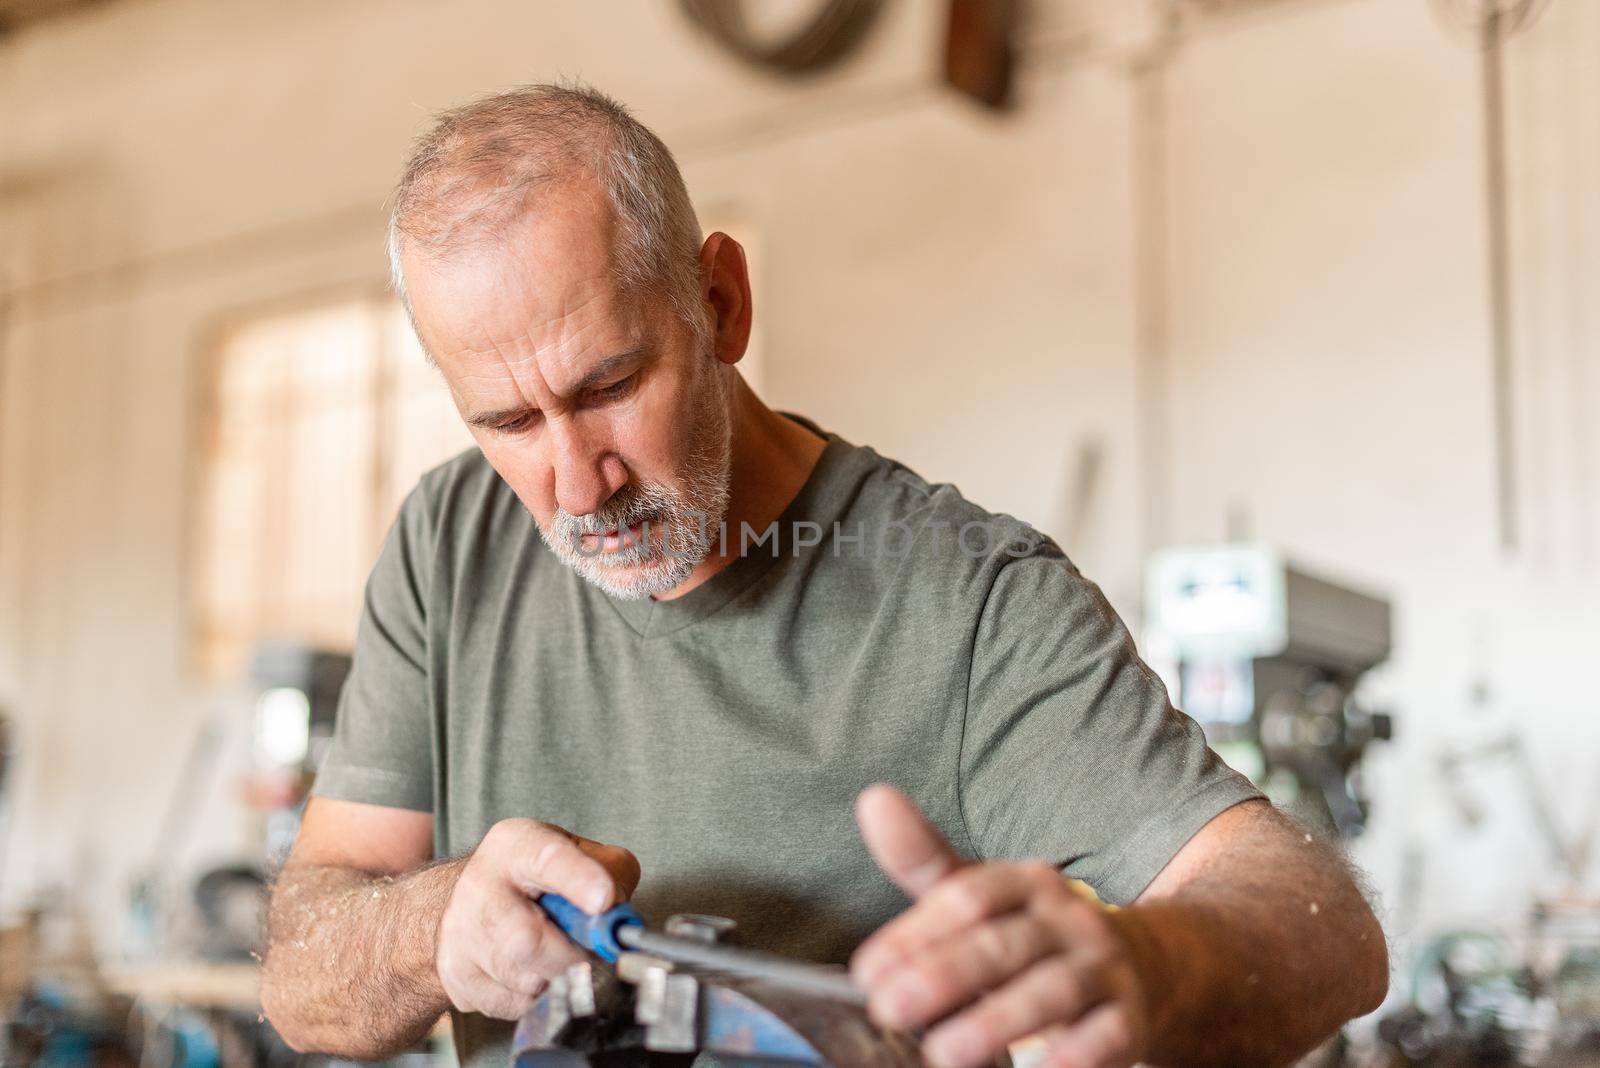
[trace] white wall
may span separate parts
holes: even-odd
[[[1392,907],[1441,921],[1513,913],[1547,874],[1546,856],[1510,774],[1487,766],[1469,784],[1492,802],[1488,824],[1469,834],[1441,791],[1438,758],[1445,750],[1514,725],[1527,736],[1550,797],[1573,834],[1600,809],[1600,700],[1587,667],[1600,636],[1600,549],[1593,510],[1600,499],[1600,442],[1587,419],[1600,405],[1600,322],[1590,304],[1600,260],[1600,101],[1577,85],[1600,48],[1600,6],[1557,2],[1527,35],[1513,39],[1508,57],[1520,547],[1508,558],[1497,544],[1478,53],[1440,28],[1426,4],[1333,4],[1216,35],[1177,58],[1172,75],[1172,271],[1174,358],[1174,538],[1191,540],[1223,537],[1230,512],[1247,515],[1252,535],[1283,544],[1307,563],[1390,592],[1397,605],[1396,658],[1374,691],[1400,714],[1400,739],[1372,762],[1377,814],[1360,854],[1389,889]],[[1398,891],[1407,852],[1422,862],[1414,896]]]
[[[382,280],[382,202],[407,144],[435,109],[498,86],[577,74],[626,100],[675,147],[700,204],[741,218],[758,236],[767,394],[990,504],[1072,537],[1068,549],[1131,615],[1145,538],[1218,539],[1232,511],[1309,563],[1392,592],[1398,602],[1398,655],[1377,688],[1401,716],[1402,739],[1374,762],[1378,814],[1361,854],[1387,888],[1398,886],[1408,849],[1425,860],[1417,905],[1429,919],[1519,902],[1543,864],[1513,802],[1471,838],[1438,798],[1434,754],[1458,730],[1515,718],[1527,730],[1550,785],[1576,806],[1600,765],[1594,685],[1583,670],[1600,635],[1600,452],[1585,415],[1600,398],[1596,315],[1585,302],[1600,266],[1598,107],[1584,80],[1600,49],[1600,10],[1582,0],[1555,0],[1543,23],[1511,45],[1510,78],[1525,547],[1508,558],[1495,547],[1476,54],[1436,24],[1425,0],[1296,0],[1194,31],[1167,69],[1167,286],[1171,295],[1163,468],[1172,490],[1164,532],[1142,528],[1132,52],[1142,24],[1124,0],[1038,6],[1015,115],[987,116],[935,86],[940,4],[897,0],[860,55],[834,76],[794,86],[753,76],[688,32],[672,4],[368,1],[219,5],[199,0],[123,0],[0,43],[0,699],[21,719],[23,760],[0,900],[15,903],[44,885],[77,885],[114,942],[128,869],[144,856],[181,754],[209,705],[184,663],[187,491],[193,472],[195,370],[216,323],[249,308]],[[1092,441],[1105,460],[1087,515],[1067,514],[1072,457]],[[186,861],[238,836],[222,825]]]

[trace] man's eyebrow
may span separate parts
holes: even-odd
[[[636,348],[604,358],[583,376],[571,389],[569,393],[581,393],[639,359],[644,353],[643,348]],[[495,429],[512,423],[520,418],[538,411],[533,405],[519,405],[514,407],[472,414],[466,421],[471,426],[487,429]]]
[[[534,407],[524,405],[516,407],[472,414],[466,419],[467,425],[484,429],[497,429],[515,422],[519,418],[537,411]]]

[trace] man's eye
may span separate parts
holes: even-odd
[[[493,429],[497,432],[505,434],[512,434],[521,433],[531,429],[536,425],[540,418],[540,413],[528,413],[519,416],[509,421],[496,425]]]
[[[603,399],[614,399],[623,396],[632,389],[636,381],[636,374],[631,374],[626,377],[595,391],[595,395]]]

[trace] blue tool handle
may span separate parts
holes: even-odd
[[[620,904],[598,915],[590,914],[562,896],[552,893],[543,893],[535,901],[573,942],[593,952],[609,963],[614,963],[623,949],[617,938],[617,931],[624,926],[643,926],[643,920],[629,903]]]

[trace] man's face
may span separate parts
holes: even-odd
[[[682,582],[700,561],[726,511],[730,450],[727,381],[704,336],[691,329],[664,301],[619,288],[614,266],[611,211],[599,191],[568,188],[542,194],[534,210],[484,246],[445,258],[407,248],[404,259],[407,288],[422,341],[437,360],[459,411],[486,457],[534,517],[547,545],[585,578],[618,597],[640,597],[667,591]]]

